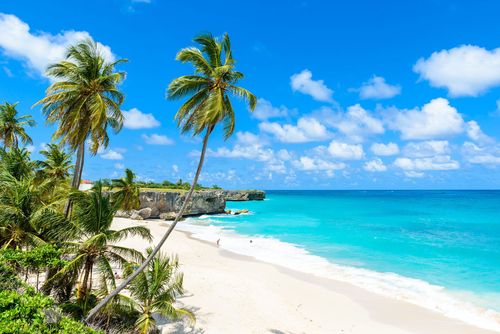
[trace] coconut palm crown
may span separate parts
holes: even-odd
[[[113,179],[111,187],[114,191],[113,195],[113,199],[118,203],[121,209],[128,211],[133,209],[137,209],[140,205],[140,189],[139,185],[135,183],[135,178],[136,176],[133,171],[127,168],[125,171],[125,177],[118,179]]]
[[[230,137],[234,131],[235,125],[235,116],[233,107],[228,94],[243,98],[248,101],[251,111],[255,108],[257,100],[255,96],[247,90],[235,84],[244,77],[243,73],[235,71],[235,61],[232,54],[229,36],[225,33],[220,41],[208,33],[197,37],[193,40],[201,45],[201,49],[195,47],[185,48],[178,52],[176,59],[184,63],[188,62],[193,65],[195,74],[182,76],[172,81],[168,87],[167,94],[168,99],[178,99],[190,96],[188,100],[177,111],[175,118],[183,133],[192,131],[193,135],[197,135],[206,130],[212,130],[220,121],[224,122],[224,138]]]
[[[36,124],[31,115],[18,116],[18,112],[16,108],[17,103],[11,104],[6,102],[0,106],[0,139],[3,140],[4,148],[17,148],[19,143],[19,139],[25,144],[31,144],[33,139],[25,132],[25,127],[34,127]]]
[[[66,59],[49,66],[46,72],[48,76],[52,77],[56,81],[46,90],[46,97],[36,103],[42,105],[42,109],[49,124],[58,123],[58,127],[54,134],[54,138],[69,146],[72,151],[78,151],[74,177],[72,184],[73,188],[77,188],[80,183],[84,157],[85,143],[89,138],[90,144],[90,152],[95,155],[99,148],[107,147],[109,142],[108,127],[117,132],[123,127],[123,115],[120,107],[124,100],[124,94],[117,88],[125,77],[125,72],[115,71],[116,64],[127,61],[125,59],[109,62],[105,59],[101,48],[92,40],[88,39],[69,47],[66,54]]]

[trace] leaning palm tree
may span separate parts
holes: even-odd
[[[174,305],[176,298],[184,293],[183,284],[183,274],[178,271],[179,265],[177,257],[168,257],[160,252],[150,261],[146,269],[142,272],[130,283],[129,288],[132,306],[140,314],[135,323],[135,328],[137,332],[142,334],[157,333],[158,330],[154,314],[157,314],[171,320],[179,320],[183,318],[187,318],[193,323],[195,319],[193,313],[186,309],[182,308],[176,308]],[[131,274],[134,270],[137,267],[129,264],[124,271],[125,275]],[[150,247],[146,252],[149,254],[153,253]]]
[[[24,128],[28,126],[31,127],[36,125],[36,124],[31,115],[18,116],[18,112],[16,108],[17,103],[11,104],[6,102],[0,106],[0,139],[3,139],[4,148],[17,148],[19,143],[19,138],[25,144],[32,144],[32,139],[26,132]]]
[[[90,193],[78,192],[73,194],[74,210],[72,226],[63,226],[58,229],[54,227],[54,233],[58,235],[62,240],[67,239],[76,241],[66,241],[62,242],[65,252],[73,257],[53,278],[57,280],[68,273],[76,272],[80,273],[80,280],[77,292],[77,299],[82,302],[87,299],[92,289],[92,278],[94,267],[98,264],[100,274],[108,276],[113,275],[112,262],[122,267],[129,261],[139,261],[143,259],[142,253],[134,249],[118,246],[116,243],[130,236],[139,236],[151,242],[152,238],[149,229],[142,226],[129,227],[119,230],[111,229],[112,220],[117,210],[116,206],[108,195],[103,192],[101,183],[97,182]]]
[[[77,151],[77,156],[74,173],[71,185],[73,189],[78,189],[81,179],[84,162],[85,142],[90,139],[90,152],[95,155],[99,148],[106,148],[109,142],[108,130],[110,126],[116,133],[122,128],[123,120],[123,115],[120,107],[124,100],[124,94],[117,88],[125,77],[125,72],[115,72],[115,65],[127,61],[123,59],[108,63],[103,56],[99,47],[94,41],[89,39],[69,47],[66,54],[66,59],[48,67],[47,74],[57,80],[46,90],[46,97],[39,101],[35,105],[40,104],[49,124],[58,123],[58,127],[54,134],[54,139],[60,140],[62,144],[67,144],[72,152]]]
[[[112,195],[114,200],[119,204],[120,208],[124,210],[129,211],[133,209],[137,209],[140,205],[140,189],[139,185],[135,183],[135,175],[132,170],[127,168],[125,171],[125,177],[118,179],[112,179],[111,189],[116,189]]]
[[[173,80],[168,87],[167,93],[168,99],[179,99],[189,96],[186,102],[180,107],[175,116],[182,133],[190,133],[198,135],[204,132],[204,138],[197,169],[191,186],[184,198],[184,202],[175,219],[158,244],[138,269],[125,280],[107,297],[102,300],[88,315],[87,321],[104,305],[130,283],[139,273],[145,269],[149,262],[158,252],[169,236],[184,213],[189,203],[202,169],[208,140],[216,125],[223,122],[224,138],[229,138],[233,133],[235,126],[235,116],[229,95],[233,95],[245,99],[249,104],[251,111],[255,108],[257,99],[252,93],[245,89],[236,85],[237,81],[243,78],[243,73],[235,71],[235,61],[232,54],[229,37],[226,33],[220,40],[209,34],[205,34],[197,37],[193,40],[201,45],[201,49],[192,47],[183,49],[177,54],[176,59],[182,62],[190,62],[194,67],[194,75],[186,75]]]

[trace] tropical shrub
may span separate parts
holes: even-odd
[[[34,333],[45,334],[92,334],[103,333],[90,328],[79,322],[62,315],[60,310],[54,304],[53,300],[48,297],[38,293],[34,293],[33,290],[28,289],[22,293],[12,290],[8,290],[0,291],[0,332],[7,334],[30,334]]]
[[[174,306],[177,297],[184,293],[183,282],[183,274],[178,271],[179,267],[178,257],[169,257],[159,252],[148,264],[145,270],[140,273],[129,285],[129,289],[131,296],[130,305],[140,314],[135,323],[136,331],[141,334],[156,333],[158,332],[155,314],[162,316],[170,320],[179,320],[185,317],[192,322],[196,321],[193,313],[184,308],[178,308]],[[125,275],[129,275],[136,269],[136,265],[130,264],[125,271]],[[150,247],[147,251],[148,255],[153,251]]]

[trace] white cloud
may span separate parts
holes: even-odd
[[[34,70],[39,74],[43,76],[48,65],[64,59],[67,47],[77,42],[91,37],[89,33],[85,31],[67,31],[54,35],[43,32],[31,33],[29,25],[22,21],[14,15],[0,13],[0,46],[3,50],[4,54],[10,57],[22,60],[28,68]],[[112,62],[115,58],[109,46],[98,43],[102,54],[105,59]]]
[[[433,53],[428,59],[420,58],[412,69],[419,74],[421,79],[428,80],[432,86],[446,88],[451,96],[476,96],[484,92],[493,87],[500,85],[500,47],[491,51],[484,48],[472,45],[464,45],[448,50],[443,50]]]
[[[285,149],[280,149],[277,153],[277,157],[282,160],[288,160],[292,159],[292,153]]]
[[[472,164],[495,165],[496,165],[500,164],[500,156],[495,156],[489,153],[486,154],[473,156],[468,159],[468,162]]]
[[[328,151],[333,157],[346,160],[358,160],[364,158],[364,153],[362,145],[358,144],[350,144],[342,142],[332,141],[328,147]]]
[[[124,169],[125,167],[126,166],[122,163],[115,163],[115,165],[114,165],[116,169]]]
[[[472,140],[476,142],[485,144],[494,142],[494,139],[486,135],[481,129],[479,125],[476,121],[473,120],[466,123],[466,130],[468,137]]]
[[[366,171],[373,172],[383,172],[387,170],[387,166],[383,163],[381,159],[377,158],[377,159],[372,160],[365,163],[363,167]]]
[[[237,139],[236,143],[232,148],[220,147],[216,150],[208,149],[207,154],[212,157],[225,158],[237,158],[263,162],[266,172],[286,173],[285,161],[292,159],[292,154],[288,151],[284,149],[279,150],[276,154],[274,150],[265,147],[266,143],[260,140],[259,136],[249,132],[238,132],[236,135]]]
[[[263,140],[257,135],[247,131],[243,132],[238,132],[236,133],[237,143],[249,145],[256,144],[260,145],[264,144]]]
[[[417,108],[406,110],[399,110],[395,108],[389,108],[386,113],[387,115],[386,119],[390,128],[401,132],[401,138],[407,140],[433,139],[434,138],[446,137],[463,132],[464,124],[463,118],[454,107],[450,106],[449,101],[443,98],[437,98],[424,105],[421,109]]]
[[[477,144],[470,142],[465,142],[463,145],[462,151],[466,161],[472,164],[487,165],[500,165],[500,149],[497,145],[489,146],[478,146]]]
[[[237,140],[232,149],[221,147],[214,151],[209,149],[208,152],[209,156],[215,157],[232,158],[240,158],[261,161],[271,161],[274,157],[274,151],[271,149],[263,147],[265,143],[259,136],[250,132],[237,132],[236,135]]]
[[[161,125],[159,121],[150,113],[142,113],[138,108],[133,108],[128,111],[123,111],[124,119],[124,127],[131,129],[145,129],[157,127]]]
[[[401,93],[401,87],[396,85],[391,85],[387,83],[383,77],[377,76],[373,76],[371,79],[364,83],[362,85],[359,89],[360,98],[365,99],[386,99],[391,98]]]
[[[362,107],[358,104],[348,107],[347,112],[335,112],[329,107],[323,107],[314,113],[315,118],[322,121],[321,123],[336,129],[346,137],[346,140],[353,142],[361,142],[368,136],[376,134],[381,134],[385,132],[384,126],[382,121],[372,116]]]
[[[178,165],[174,164],[173,163],[172,168],[173,173],[177,174],[179,170],[179,169]]]
[[[395,155],[399,153],[399,148],[397,144],[392,142],[386,144],[382,143],[373,143],[370,148],[372,152],[376,155],[381,156],[388,156]]]
[[[424,141],[422,142],[415,142],[409,143],[404,147],[403,152],[405,156],[414,158],[431,157],[439,155],[444,155],[450,152],[449,141]]]
[[[293,166],[297,169],[303,171],[326,171],[328,176],[333,176],[333,171],[338,170],[344,169],[346,166],[346,164],[341,162],[333,162],[318,158],[303,156],[298,159],[293,161]]]
[[[124,157],[123,156],[121,153],[110,149],[100,153],[100,157],[107,160],[123,160]]]
[[[306,69],[301,72],[296,74],[293,74],[290,79],[291,81],[291,86],[293,91],[298,91],[304,94],[312,96],[315,100],[323,102],[331,102],[333,101],[332,97],[333,91],[325,85],[323,80],[313,80],[311,71]]]
[[[446,155],[432,157],[411,159],[409,158],[397,158],[394,163],[395,166],[400,168],[404,170],[414,170],[418,171],[429,170],[454,170],[459,168],[460,164],[456,161],[451,159],[451,156]]]
[[[274,158],[274,153],[272,149],[264,148],[258,144],[252,144],[246,145],[240,144],[236,144],[232,149],[221,147],[214,151],[210,149],[208,152],[209,156],[215,157],[232,158],[240,158],[261,161],[268,161]]]
[[[414,178],[420,178],[424,176],[425,174],[421,172],[413,171],[404,171],[404,173],[407,177]]]
[[[146,143],[152,145],[170,145],[174,143],[174,141],[166,136],[164,135],[154,134],[148,135],[144,134],[141,136]]]
[[[259,120],[266,120],[272,118],[280,118],[288,116],[291,111],[286,107],[282,105],[278,107],[273,106],[269,101],[262,98],[259,98],[255,109],[252,114],[253,117]]]
[[[311,117],[303,117],[298,120],[297,125],[286,124],[282,125],[275,122],[265,122],[258,124],[261,131],[269,133],[275,136],[279,141],[289,143],[298,143],[323,140],[328,139],[330,135],[325,126],[316,119]]]

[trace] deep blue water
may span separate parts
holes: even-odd
[[[404,276],[421,279],[433,284],[443,286],[453,291],[473,292],[483,305],[500,310],[500,304],[496,298],[500,292],[500,191],[267,191],[266,201],[242,202],[228,202],[228,209],[250,209],[253,215],[239,215],[237,219],[216,219],[213,224],[228,228],[245,235],[270,236],[285,242],[296,244],[313,254],[321,256],[339,264],[369,269],[380,272],[393,272]]]

